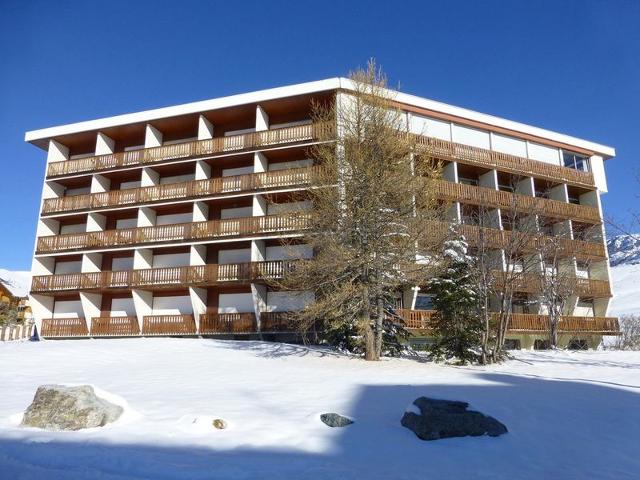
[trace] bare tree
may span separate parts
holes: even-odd
[[[439,176],[439,168],[423,147],[417,155],[416,138],[409,134],[405,118],[395,106],[384,75],[371,60],[366,70],[358,70],[350,75],[355,90],[338,94],[335,103],[330,106],[314,105],[314,116],[316,121],[335,122],[337,135],[312,147],[311,154],[320,167],[308,192],[312,205],[309,226],[302,241],[313,247],[313,258],[294,262],[278,286],[291,290],[306,290],[314,293],[315,301],[295,316],[304,331],[321,321],[328,330],[339,330],[361,347],[367,360],[378,360],[383,353],[384,322],[396,300],[398,292],[407,286],[424,284],[434,268],[432,236],[429,230],[439,215],[436,193],[431,181]]]
[[[615,339],[612,346],[613,349],[624,350],[640,350],[640,315],[636,314],[629,314],[627,315],[623,315],[620,319],[620,334]]]

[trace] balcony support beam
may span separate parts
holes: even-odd
[[[144,324],[144,317],[147,316],[152,315],[153,311],[153,292],[136,289],[132,289],[131,292],[133,300],[139,327],[141,332]]]
[[[95,155],[103,155],[110,154],[114,153],[115,149],[115,141],[102,132],[98,132],[96,138]]]
[[[204,115],[200,115],[198,121],[198,140],[203,140],[212,139],[214,134],[214,126]]]
[[[147,124],[145,130],[145,148],[150,148],[162,146],[163,140],[163,134],[156,128],[150,124]]]
[[[91,324],[91,319],[95,317],[101,317],[102,294],[85,292],[81,292],[79,293],[85,321],[87,324],[87,330],[90,330]]]

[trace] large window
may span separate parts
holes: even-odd
[[[433,310],[433,295],[425,294],[418,294],[416,299],[415,308],[417,310]]]
[[[563,165],[566,167],[571,168],[582,171],[589,171],[589,157],[576,153],[565,151],[563,149],[562,153],[563,161]]]

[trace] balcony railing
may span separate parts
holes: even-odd
[[[305,142],[328,137],[333,130],[333,125],[329,123],[315,123],[251,133],[169,145],[124,152],[53,162],[48,165],[47,177],[50,178],[79,173],[108,170],[118,168],[152,164],[164,161],[203,157],[219,154],[223,155],[236,152],[266,148],[284,144]]]
[[[42,215],[66,212],[89,210],[98,210],[113,207],[133,206],[138,205],[178,199],[192,199],[214,195],[218,195],[268,190],[278,188],[288,188],[305,186],[309,185],[316,169],[312,167],[297,168],[200,180],[120,190],[114,190],[105,192],[44,199],[42,207]]]
[[[604,335],[619,335],[619,328],[618,319],[614,317],[563,316],[559,324],[559,333],[574,333]],[[546,333],[549,329],[549,317],[545,315],[513,313],[510,320],[509,333]],[[427,332],[433,327],[432,320],[436,312],[431,310],[418,310],[398,309],[397,313],[405,320],[406,328],[413,330],[419,330]],[[496,320],[496,314],[492,314],[493,319]]]
[[[481,187],[439,180],[435,182],[437,194],[441,199],[450,201],[482,206],[488,208],[498,208],[511,209],[533,215],[540,215],[555,218],[572,219],[577,221],[596,224],[601,222],[598,209],[590,206],[573,204],[559,201],[534,197]]]
[[[588,278],[572,277],[563,282],[566,286],[567,290],[572,291],[574,295],[582,297],[591,297],[604,298],[612,296],[611,291],[610,282],[606,280],[592,279]],[[515,290],[519,292],[528,293],[539,293],[542,288],[542,277],[533,273],[524,273],[519,275],[515,274],[510,276],[516,284]],[[501,272],[496,272],[496,276],[498,283],[503,282],[503,278],[509,280],[508,276],[501,277]]]
[[[71,337],[88,336],[88,331],[85,319],[83,318],[48,318],[50,319],[42,319],[41,336],[53,338],[58,337]]]
[[[593,188],[595,184],[592,173],[534,160],[481,148],[469,146],[425,136],[417,136],[418,141],[428,149],[428,153],[439,159],[457,161],[466,164],[494,169],[518,175],[525,175],[557,182],[561,182],[579,186]]]
[[[118,317],[96,317],[92,318],[91,327],[91,336],[136,336],[140,334],[137,316],[120,316]]]
[[[200,334],[220,334],[243,333],[253,333],[257,332],[257,323],[254,313],[208,313],[200,316]]]
[[[237,218],[147,227],[47,236],[38,238],[37,247],[37,253],[45,253],[71,251],[100,248],[112,248],[156,243],[188,241],[201,241],[222,238],[244,237],[248,236],[274,234],[282,234],[300,231],[306,228],[309,222],[309,214],[288,214]]]
[[[151,336],[156,335],[197,335],[197,330],[193,315],[183,315],[152,315],[143,317],[143,327],[142,334]]]
[[[206,286],[221,283],[246,282],[281,278],[284,270],[292,261],[272,261],[226,264],[217,264],[119,271],[107,271],[91,273],[79,273],[33,276],[31,291],[35,293],[58,292],[84,290],[111,290],[135,288],[151,288],[155,289],[194,286]]]

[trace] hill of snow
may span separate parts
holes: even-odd
[[[28,480],[253,479],[422,479],[426,478],[527,479],[636,479],[640,473],[640,408],[640,352],[519,352],[516,360],[491,368],[442,366],[411,359],[395,359],[372,363],[322,350],[276,343],[151,338],[133,339],[0,343],[0,364],[13,367],[0,369],[0,477]],[[48,432],[18,426],[22,412],[31,402],[37,386],[48,383],[89,384],[109,394],[125,407],[124,417],[107,427],[75,432]],[[399,422],[412,400],[422,396],[468,401],[473,408],[495,417],[508,427],[509,433],[497,438],[481,437],[422,442]],[[356,423],[345,428],[330,428],[319,422],[320,413],[335,412],[352,417]],[[227,430],[215,430],[209,425],[218,416],[229,423]]]
[[[27,271],[12,271],[0,268],[0,279],[6,280],[11,283],[7,287],[17,296],[27,296],[30,289],[31,281],[31,272]]]
[[[634,313],[640,314],[640,234],[636,235],[620,235],[612,237],[607,241],[607,246],[610,258],[611,270],[614,296],[609,313],[613,316],[617,316]]]

